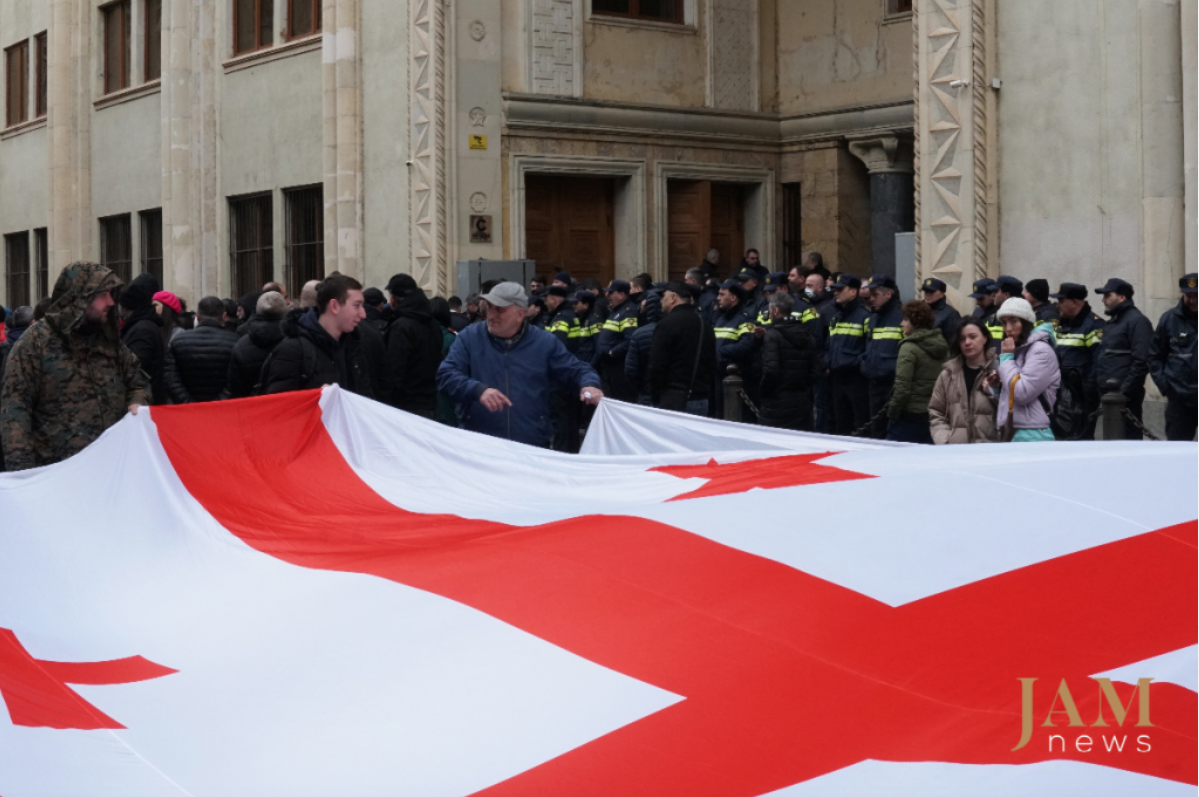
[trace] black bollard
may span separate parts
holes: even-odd
[[[742,402],[740,394],[743,386],[743,380],[740,375],[738,366],[734,364],[727,367],[728,375],[723,380],[723,412],[724,420],[738,422],[742,421]]]
[[[1104,440],[1119,440],[1125,438],[1125,429],[1124,412],[1128,399],[1119,391],[1120,383],[1114,379],[1109,379],[1104,386],[1105,393],[1101,396],[1102,414],[1102,432]]]

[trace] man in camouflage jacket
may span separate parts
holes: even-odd
[[[113,291],[123,283],[111,270],[98,264],[77,262],[67,267],[57,280],[45,318],[32,325],[11,350],[0,395],[0,440],[9,472],[57,463],[79,452],[138,405],[149,405],[149,378],[140,368],[138,358],[120,342],[111,309],[114,303]]]

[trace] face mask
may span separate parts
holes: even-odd
[[[810,288],[806,288],[804,292],[806,297],[810,299],[815,298],[816,292]]]

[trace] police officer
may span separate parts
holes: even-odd
[[[1050,295],[1050,290],[1048,281],[1044,279],[1033,279],[1026,284],[1023,296],[1032,306],[1038,324],[1046,321],[1052,323],[1056,329],[1061,317],[1058,307],[1049,301]]]
[[[580,338],[580,327],[578,318],[571,304],[567,301],[568,289],[560,284],[554,284],[545,289],[544,301],[547,309],[545,329],[559,338],[570,353],[577,355]]]
[[[887,406],[894,382],[899,345],[903,337],[900,295],[894,279],[886,275],[875,275],[870,279],[869,300],[875,311],[870,320],[870,329],[861,368],[862,375],[868,380],[869,412],[872,419]],[[885,417],[877,420],[871,425],[870,436],[879,439],[885,439],[887,422]]]
[[[573,306],[578,326],[578,340],[575,354],[581,360],[589,364],[595,360],[596,352],[596,342],[602,328],[602,323],[594,311],[594,306],[597,298],[596,294],[589,291],[580,290],[568,297],[568,302]]]
[[[828,382],[829,427],[832,434],[848,435],[865,425],[869,418],[868,382],[860,371],[870,328],[869,321],[871,314],[859,297],[860,281],[856,276],[842,273],[832,287],[835,299],[835,312],[830,323],[827,354],[829,375]]]
[[[628,299],[632,288],[628,281],[613,279],[605,290],[609,306],[609,312],[596,341],[596,359],[594,364],[602,379],[603,391],[606,396],[619,400],[635,403],[637,399],[636,391],[624,375],[624,362],[630,340],[637,327],[640,308]]]
[[[723,417],[723,396],[722,381],[728,374],[728,365],[737,365],[747,384],[751,381],[751,363],[756,346],[755,325],[746,314],[744,306],[745,292],[739,280],[730,279],[722,285],[717,298],[717,310],[714,328],[717,365],[712,405],[714,417]]]
[[[1004,334],[1002,325],[995,316],[1001,304],[998,300],[998,287],[996,282],[988,278],[984,278],[975,282],[973,286],[974,292],[969,296],[976,300],[977,307],[973,312],[973,317],[980,320],[987,328],[997,346],[1002,341]]]
[[[1127,408],[1138,421],[1142,420],[1146,378],[1149,371],[1149,359],[1152,352],[1154,332],[1152,324],[1133,303],[1134,287],[1124,280],[1113,278],[1095,292],[1103,295],[1103,300],[1109,320],[1105,327],[1096,366],[1096,378],[1100,391],[1107,392],[1109,380],[1114,380],[1118,391],[1127,398]],[[1143,440],[1143,435],[1132,421],[1125,419],[1125,439]]]
[[[1179,280],[1182,296],[1178,305],[1162,315],[1156,331],[1150,361],[1150,370],[1153,380],[1167,400],[1166,421],[1167,439],[1173,441],[1190,441],[1195,437],[1197,422],[1197,395],[1196,322],[1199,305],[1199,274],[1189,273]]]
[[[935,319],[935,327],[940,330],[947,342],[952,341],[961,317],[959,312],[951,305],[947,303],[946,296],[947,285],[942,280],[934,278],[926,278],[921,287],[925,301],[933,311]]]
[[[770,296],[779,291],[790,293],[786,272],[772,272],[767,275],[762,287],[762,291],[765,304],[763,309],[754,319],[757,325],[761,327],[768,326],[771,322],[768,303]]]
[[[1082,406],[1087,418],[1079,428],[1065,430],[1066,439],[1094,439],[1097,419],[1089,419],[1099,407],[1101,392],[1095,378],[1097,361],[1105,323],[1101,317],[1094,313],[1088,302],[1087,286],[1073,283],[1062,283],[1058,292],[1051,295],[1057,301],[1060,318],[1056,332],[1058,357],[1062,378],[1058,401],[1058,405],[1065,406],[1063,391],[1070,391]]]
[[[759,274],[755,271],[747,268],[740,271],[736,278],[743,290],[745,295],[742,301],[742,308],[747,318],[754,322],[759,326],[763,326],[763,320],[769,318],[769,311],[767,300],[760,289],[759,284]]]

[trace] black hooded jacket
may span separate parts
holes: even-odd
[[[813,338],[800,320],[786,319],[771,324],[764,335],[762,349],[762,372],[760,388],[760,420],[767,425],[810,432],[812,424],[812,388],[819,379],[822,359]]]
[[[396,300],[394,307],[395,317],[388,327],[386,335],[386,351],[379,394],[381,400],[399,409],[431,419],[436,415],[437,373],[442,357],[442,334],[440,324],[433,318],[430,303],[422,291],[416,289]]]
[[[280,321],[255,314],[243,325],[245,331],[234,346],[229,364],[227,386],[222,398],[241,398],[256,395],[256,386],[260,391],[263,366],[270,354],[284,338]]]
[[[163,381],[163,370],[165,350],[161,332],[162,322],[152,303],[153,296],[159,289],[156,279],[151,274],[140,274],[121,291],[120,304],[131,313],[126,319],[121,334],[121,342],[137,356],[142,369],[151,379],[152,402],[157,404],[166,401],[166,393]]]
[[[369,376],[369,367],[362,349],[358,330],[345,334],[336,342],[319,324],[316,308],[293,309],[280,325],[285,337],[269,356],[263,367],[264,394],[270,394],[319,388],[328,384],[336,384],[345,389],[370,398],[374,397]]]

